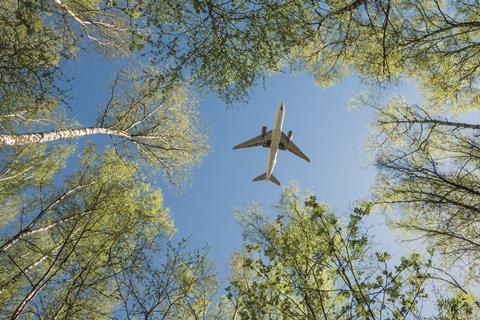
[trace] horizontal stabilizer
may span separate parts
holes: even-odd
[[[262,181],[266,180],[266,173],[264,173],[254,178],[253,181]],[[270,181],[278,185],[280,185],[280,183],[278,179],[272,174],[270,177]]]
[[[280,181],[272,174],[270,177],[270,181],[280,186]]]
[[[266,180],[266,173],[264,173],[254,178],[253,181],[261,181]]]

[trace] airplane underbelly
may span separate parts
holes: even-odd
[[[267,177],[269,178],[272,173],[276,163],[276,160],[278,152],[278,146],[280,141],[280,137],[279,135],[277,136],[273,134],[272,137],[272,142],[269,156],[267,166]]]
[[[281,107],[277,114],[272,132],[271,141],[270,152],[267,165],[267,171],[266,175],[268,180],[272,174],[274,167],[275,167],[278,150],[282,134],[283,113],[283,109]]]
[[[272,173],[276,163],[277,151],[278,150],[271,150],[269,156],[267,164],[267,176],[269,177]]]

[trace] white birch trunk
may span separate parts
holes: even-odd
[[[48,132],[21,134],[0,134],[0,145],[26,145],[49,142],[58,140],[75,138],[90,135],[95,135],[99,134],[116,136],[128,139],[132,138],[127,132],[118,130],[98,127],[88,127],[86,128],[68,129],[56,130]]]
[[[7,288],[11,285],[21,277],[26,275],[29,273],[44,261],[46,260],[62,246],[60,245],[55,248],[48,254],[44,255],[27,267],[18,273],[12,278],[6,282],[2,285],[0,285],[0,294],[2,294],[6,288]]]

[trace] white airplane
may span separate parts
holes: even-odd
[[[261,135],[246,141],[233,147],[233,149],[247,148],[251,147],[262,146],[270,149],[267,165],[267,171],[253,179],[253,181],[270,181],[280,186],[280,182],[272,173],[275,166],[278,150],[287,150],[310,163],[310,159],[292,142],[292,136],[293,132],[290,130],[287,135],[282,132],[282,128],[285,110],[284,102],[281,102],[277,112],[273,129],[267,132],[267,126],[262,127]]]

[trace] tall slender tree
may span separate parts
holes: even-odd
[[[110,300],[115,290],[115,275],[127,267],[141,246],[154,242],[158,236],[171,234],[173,226],[168,210],[163,208],[161,192],[152,187],[133,164],[119,158],[113,150],[109,150],[102,156],[97,155],[91,146],[83,155],[78,172],[67,177],[63,187],[58,188],[52,183],[31,194],[28,201],[24,201],[22,210],[14,224],[7,225],[1,232],[0,251],[0,317],[15,319],[29,315],[40,316],[63,314],[68,318],[82,318],[94,311],[101,315],[111,312],[103,302]]]
[[[424,319],[472,319],[480,315],[480,302],[474,293],[461,286],[451,274],[433,265],[429,259],[414,252],[406,257],[392,258],[388,252],[376,252],[363,221],[370,211],[370,203],[361,203],[346,220],[332,213],[325,204],[318,203],[312,194],[301,195],[297,187],[291,185],[286,188],[276,209],[277,215],[272,218],[263,213],[257,203],[239,212],[239,220],[243,228],[244,241],[242,250],[234,255],[232,262],[232,274],[226,296],[230,304],[226,306],[228,319]],[[422,310],[422,306],[427,300],[431,305],[428,310]],[[436,302],[437,308],[432,308]]]
[[[116,275],[117,293],[119,300],[114,312],[115,317],[121,319],[134,319],[138,318],[149,319],[212,319],[209,312],[217,290],[217,278],[208,259],[204,250],[188,252],[186,248],[187,242],[183,240],[177,245],[168,245],[163,248],[145,251],[143,257],[135,261],[135,269],[139,271],[134,272],[130,269]],[[154,259],[148,255],[154,255]]]
[[[377,138],[374,145],[377,151],[376,165],[379,170],[379,177],[375,189],[376,203],[389,205],[398,210],[396,215],[392,215],[392,222],[395,226],[411,231],[414,238],[426,238],[429,244],[439,249],[449,264],[467,264],[475,281],[479,282],[478,265],[480,249],[478,196],[480,183],[478,173],[480,156],[478,138],[480,128],[479,124],[464,122],[433,115],[420,106],[411,105],[400,99],[393,99],[387,107],[379,108],[376,120]]]
[[[474,108],[477,100],[476,40],[479,26],[476,17],[480,10],[478,3],[473,0],[456,1],[384,0],[321,1],[316,3],[306,1],[288,2],[223,2],[208,0],[186,2],[178,1],[110,1],[52,0],[40,2],[25,0],[18,2],[8,0],[8,9],[33,16],[39,24],[57,38],[61,48],[53,50],[67,57],[77,49],[93,44],[106,52],[128,54],[132,51],[141,51],[154,65],[167,66],[165,71],[171,78],[190,78],[198,87],[215,91],[228,101],[241,99],[258,80],[288,67],[311,71],[320,83],[329,83],[351,71],[355,71],[367,78],[382,81],[404,75],[420,79],[436,103],[447,103],[453,108]],[[19,22],[26,30],[30,27],[28,18]]]
[[[384,252],[373,252],[369,238],[362,227],[362,220],[369,211],[369,206],[359,206],[347,221],[343,222],[324,205],[318,203],[313,195],[302,197],[295,187],[290,186],[285,191],[277,208],[277,216],[271,220],[263,214],[258,206],[249,207],[240,213],[240,220],[244,230],[244,243],[243,250],[235,255],[233,262],[233,273],[228,295],[233,305],[233,319],[399,319],[418,318],[421,314],[420,306],[427,295],[425,287],[429,277],[429,261],[423,261],[417,253],[401,258],[399,264],[392,266],[390,253]]]
[[[154,70],[140,72],[134,72],[120,71],[113,84],[110,98],[96,125],[91,127],[55,129],[51,131],[19,134],[0,134],[0,145],[17,146],[39,144],[97,134],[106,135],[114,138],[114,145],[121,146],[115,142],[120,140],[123,147],[118,149],[122,154],[131,155],[135,153],[146,161],[159,165],[172,182],[174,174],[184,171],[199,162],[208,149],[205,133],[201,127],[195,101],[180,84],[163,84],[161,75]]]

